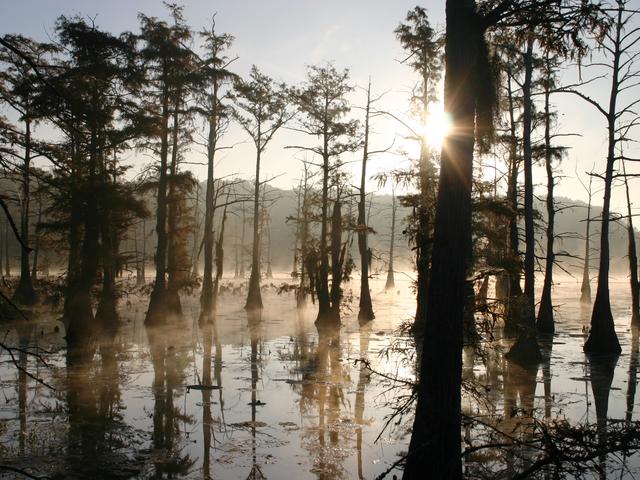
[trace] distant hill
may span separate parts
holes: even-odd
[[[295,216],[297,207],[297,194],[292,190],[268,188],[268,196],[271,200],[270,205],[272,247],[271,251],[273,270],[288,272],[292,270],[295,224],[287,221],[288,217]],[[556,231],[559,236],[556,245],[556,252],[566,252],[577,258],[561,257],[562,267],[578,273],[582,265],[587,206],[584,202],[566,198],[558,198],[555,203],[562,208],[557,214]],[[374,254],[373,270],[384,273],[387,265],[390,236],[392,199],[390,195],[374,195],[370,208],[369,223],[375,233],[370,236],[370,245]],[[239,204],[229,207],[225,238],[225,271],[233,272],[235,265],[236,244],[239,248],[242,228],[242,209]],[[627,273],[627,234],[623,223],[613,222],[611,230],[611,266],[613,272]],[[396,269],[413,269],[413,256],[403,232],[410,209],[398,206],[395,251]],[[599,249],[599,218],[602,211],[601,207],[592,207],[591,217],[597,220],[592,223],[592,265],[597,269],[597,256]],[[538,243],[538,255],[543,256],[545,214],[544,200],[536,200],[535,207],[541,215],[536,232]],[[252,205],[247,201],[245,208],[246,229],[245,234],[245,269],[248,270],[251,232]],[[19,247],[12,235],[8,235],[9,253],[14,274],[18,271]],[[153,220],[147,220],[146,225],[148,238],[147,245],[148,262],[152,262],[155,240],[153,233]],[[15,183],[6,178],[0,180],[0,188],[7,196],[17,198]],[[0,218],[0,252],[4,253],[5,219]],[[351,252],[358,264],[357,242],[354,236]],[[204,215],[204,194],[200,194],[199,217]],[[19,219],[17,201],[13,201],[11,207],[14,218]],[[242,182],[238,187],[250,192],[252,188],[251,182]],[[131,250],[131,240],[123,242],[122,250]],[[153,210],[154,200],[151,192],[148,196],[149,205]],[[52,268],[56,266],[55,253],[51,252]],[[220,215],[214,221],[218,229]],[[203,182],[201,192],[206,191]],[[192,235],[188,241],[192,243]]]

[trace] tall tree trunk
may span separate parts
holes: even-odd
[[[297,308],[301,309],[305,307],[308,290],[311,290],[312,286],[311,276],[312,274],[307,267],[307,262],[309,254],[308,243],[309,230],[308,209],[308,194],[309,190],[308,183],[308,165],[305,166],[301,215],[298,216],[298,221],[301,222],[300,255],[300,280],[298,289],[296,293],[296,300]]]
[[[141,255],[139,249],[139,243],[138,239],[139,235],[140,225],[136,224],[134,228],[134,242],[135,256],[136,278],[136,286],[141,286],[145,284],[145,281],[142,268],[142,262]],[[144,231],[143,230],[142,236],[144,237]],[[144,239],[143,237],[143,243]]]
[[[4,251],[5,261],[4,265],[5,269],[5,276],[10,278],[11,274],[11,270],[9,250],[9,221],[5,215],[4,244],[5,249]]]
[[[167,179],[169,119],[169,95],[168,88],[165,82],[162,98],[161,127],[160,137],[161,142],[160,155],[160,164],[158,176],[158,183],[156,213],[156,224],[157,244],[155,258],[156,275],[148,309],[144,322],[149,325],[157,325],[164,322],[166,318],[166,258],[168,241],[166,228],[167,214]]]
[[[31,151],[31,122],[28,118],[25,122],[25,140],[22,178],[21,207],[21,233],[22,240],[25,245],[29,245],[29,225],[30,203],[30,173]],[[29,257],[30,251],[25,248],[21,248],[20,275],[18,285],[13,297],[15,301],[25,304],[33,304],[37,301],[36,294],[31,279],[30,262]]]
[[[547,225],[546,234],[547,240],[546,251],[545,274],[542,293],[536,326],[538,331],[546,333],[553,333],[555,329],[554,323],[552,297],[551,293],[553,281],[553,268],[555,259],[554,250],[554,223],[555,219],[554,196],[554,180],[552,164],[551,129],[550,96],[550,87],[548,85],[545,89],[544,124],[545,122],[545,163],[547,178],[547,196],[546,200],[547,216]]]
[[[4,262],[5,240],[5,235],[0,230],[0,276],[3,276],[5,272],[4,267]],[[6,215],[5,217],[5,223],[6,221]]]
[[[632,310],[631,323],[636,326],[640,326],[640,285],[638,277],[638,260],[635,235],[629,190],[628,179],[626,175],[626,168],[623,161],[623,169],[627,204],[628,218],[627,228],[628,238],[628,256],[630,272],[630,281],[632,305],[631,306]]]
[[[223,276],[224,254],[223,244],[227,214],[227,206],[225,205],[222,216],[219,236],[215,249],[216,257],[215,261],[216,267],[212,296],[212,309],[215,311],[217,304],[220,282]],[[225,203],[228,203],[229,194],[227,194],[227,199]]]
[[[612,80],[608,113],[608,148],[604,184],[605,182],[600,239],[600,258],[598,276],[598,284],[591,317],[591,329],[587,340],[584,346],[584,351],[589,353],[620,354],[621,348],[615,330],[614,322],[611,310],[609,286],[610,253],[609,236],[611,191],[612,187],[614,166],[616,159],[615,151],[616,141],[617,98],[619,91],[620,57],[620,49],[622,22],[622,8],[618,13],[618,21],[616,27],[616,36],[614,52],[614,62],[612,70]]]
[[[199,253],[198,242],[200,226],[199,209],[200,184],[199,181],[196,185],[196,195],[194,213],[194,229],[192,241],[192,276],[196,278],[199,274],[199,258],[198,251]]]
[[[592,186],[592,181],[593,177],[590,176],[589,180],[587,213],[585,239],[585,253],[583,267],[583,272],[581,288],[581,296],[580,300],[582,303],[591,304],[590,272],[590,238],[591,216]]]
[[[168,313],[179,315],[183,312],[179,295],[181,274],[179,270],[178,259],[179,241],[184,241],[184,239],[178,238],[178,228],[179,190],[177,184],[178,167],[179,133],[179,118],[180,100],[181,92],[177,91],[173,112],[172,143],[172,150],[170,168],[170,175],[168,181],[168,196],[167,201],[168,205],[167,222],[168,226],[167,231],[168,238],[167,267],[168,279],[166,293],[166,305]]]
[[[266,234],[266,260],[267,268],[265,276],[268,280],[273,278],[272,261],[272,248],[271,225],[271,218],[265,202],[266,188],[263,192],[263,204],[262,213],[263,211],[262,220],[264,226],[265,224],[264,230]]]
[[[343,256],[341,255],[342,249],[342,204],[339,193],[333,205],[331,224],[331,273],[332,279],[330,292],[331,306],[331,312],[332,322],[340,323],[340,307],[342,296],[342,290],[341,286],[342,280],[342,272]]]
[[[293,260],[293,265],[291,273],[291,277],[295,279],[299,277],[298,264],[298,258],[299,246],[301,230],[301,213],[302,183],[301,179],[298,189],[297,196],[296,221],[296,226],[294,239]]]
[[[519,335],[507,355],[508,359],[524,366],[541,362],[541,356],[536,334],[535,301],[535,237],[533,201],[533,184],[532,165],[533,161],[531,136],[532,130],[533,105],[532,100],[533,55],[534,39],[533,32],[529,31],[527,37],[526,49],[524,55],[525,78],[522,89],[524,98],[523,119],[523,159],[525,183],[524,190],[525,244],[525,259],[524,263],[525,279],[524,297],[518,302],[514,302],[517,309],[515,324]]]
[[[141,271],[142,281],[146,283],[146,249],[147,241],[146,218],[143,218],[142,227],[142,250],[141,267]]]
[[[369,263],[370,259],[368,243],[368,228],[366,214],[366,170],[369,152],[368,153],[369,141],[369,123],[371,100],[371,81],[369,78],[367,93],[363,153],[361,172],[361,177],[358,208],[358,223],[357,227],[361,269],[360,294],[358,319],[361,325],[375,318],[372,305],[371,293],[369,286]]]
[[[86,199],[83,212],[84,222],[84,237],[82,243],[79,275],[69,284],[64,309],[67,343],[69,348],[74,349],[91,337],[94,327],[93,323],[94,317],[91,301],[91,291],[96,279],[99,263],[99,241],[101,216],[99,211],[98,200],[94,193],[98,187],[98,133],[95,126],[92,124],[89,149],[88,180],[84,194]]]
[[[215,151],[217,142],[218,114],[217,109],[218,83],[214,82],[213,90],[214,108],[208,119],[209,126],[207,152],[207,171],[205,207],[204,236],[203,240],[204,250],[204,264],[202,290],[200,300],[202,312],[200,316],[200,324],[205,323],[211,318],[212,310],[213,276],[213,253],[214,243],[213,220],[215,208],[214,175],[214,169]]]
[[[430,237],[433,219],[430,211],[429,198],[434,193],[430,191],[432,186],[430,162],[430,150],[425,138],[420,138],[419,174],[420,194],[418,209],[418,231],[416,237],[417,256],[416,260],[417,270],[417,283],[416,312],[414,330],[414,334],[418,339],[424,332],[427,306],[430,275],[430,259],[432,254],[430,241]],[[426,124],[428,113],[428,85],[429,77],[424,77],[421,118],[422,123]]]
[[[509,165],[509,178],[507,194],[507,199],[512,211],[509,221],[509,245],[510,253],[515,263],[513,271],[509,272],[510,283],[509,286],[509,299],[516,299],[522,295],[522,289],[520,284],[521,272],[521,267],[519,247],[518,216],[518,177],[519,171],[518,142],[516,130],[516,125],[514,99],[514,94],[512,88],[512,77],[508,74],[508,95],[510,126]],[[507,321],[513,323],[513,313],[510,308]]]
[[[395,190],[392,194],[392,217],[390,238],[389,255],[389,259],[387,276],[385,286],[385,290],[390,290],[395,288],[394,269],[394,253],[396,218],[396,212],[397,208],[396,203]],[[426,277],[424,275],[422,278],[424,282]]]
[[[246,216],[245,203],[243,200],[242,205],[242,225],[241,230],[240,253],[240,263],[239,274],[241,278],[245,278],[245,250],[246,228]]]
[[[336,324],[336,319],[331,316],[331,306],[328,283],[329,267],[328,255],[329,256],[327,239],[328,227],[329,177],[329,155],[326,153],[328,149],[328,142],[327,137],[325,134],[324,143],[323,168],[321,210],[321,221],[320,244],[319,252],[320,258],[320,264],[316,282],[316,293],[318,301],[318,315],[316,320],[316,324]]]
[[[253,231],[252,260],[247,299],[245,306],[245,310],[259,310],[263,308],[260,286],[260,280],[261,276],[260,267],[260,244],[261,240],[260,229],[260,201],[259,197],[260,193],[260,171],[261,151],[260,144],[256,144],[256,169],[254,185]],[[261,138],[260,132],[257,138]]]
[[[103,273],[102,282],[102,289],[95,317],[98,324],[104,329],[114,331],[118,324],[117,303],[116,277],[118,266],[118,241],[117,234],[114,230],[107,216],[101,223],[101,235],[102,269]]]
[[[36,225],[35,230],[35,236],[34,255],[33,264],[31,270],[31,280],[33,284],[37,281],[38,263],[41,245],[40,230],[40,225],[42,221],[42,199],[39,195],[38,200],[38,213]]]
[[[427,318],[423,320],[425,327],[420,368],[416,412],[403,479],[436,478],[446,480],[462,478],[461,452],[461,396],[463,325],[467,273],[471,258],[471,198],[476,102],[474,72],[479,58],[483,32],[479,31],[475,0],[446,0],[445,77],[444,108],[451,116],[453,126],[451,135],[445,139],[441,155],[441,167],[437,199],[433,250],[431,258],[431,279],[428,290]]]

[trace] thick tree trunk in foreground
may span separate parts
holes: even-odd
[[[482,32],[478,32],[475,0],[448,0],[446,7],[446,40],[445,109],[451,116],[453,124],[452,134],[445,140],[441,157],[441,169],[437,201],[433,253],[431,261],[431,276],[419,379],[417,408],[403,479],[437,478],[445,480],[462,478],[461,453],[461,392],[463,325],[467,273],[471,251],[471,194],[476,102],[473,72],[477,63]]]

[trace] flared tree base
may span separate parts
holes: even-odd
[[[617,336],[615,330],[614,322],[608,298],[604,297],[604,301],[597,298],[594,304],[591,320],[591,329],[587,340],[583,348],[585,353],[600,354],[619,354],[622,350]]]
[[[28,280],[24,280],[21,276],[21,278],[14,294],[12,300],[16,303],[24,305],[34,305],[37,301],[37,296],[30,278]]]
[[[505,356],[506,359],[524,368],[534,368],[543,360],[536,336],[532,333],[524,334],[519,337]]]

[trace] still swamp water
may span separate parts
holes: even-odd
[[[66,478],[373,479],[388,469],[408,447],[412,415],[393,419],[383,431],[390,414],[407,400],[411,389],[401,383],[392,388],[391,378],[415,380],[413,339],[398,332],[402,323],[410,320],[416,305],[408,276],[397,275],[395,291],[383,293],[384,279],[374,279],[371,283],[376,320],[360,329],[355,296],[344,313],[342,329],[320,332],[314,325],[314,307],[298,312],[292,293],[276,294],[276,287],[265,286],[263,297],[265,308],[260,319],[243,311],[244,291],[229,289],[221,296],[215,325],[198,327],[198,297],[183,297],[183,317],[171,319],[166,327],[146,328],[143,322],[148,298],[131,296],[120,301],[121,328],[109,335],[99,335],[81,351],[67,352],[57,313],[39,308],[32,312],[30,322],[4,325],[3,343],[24,349],[13,354],[19,365],[54,388],[47,388],[14,367],[7,352],[0,353],[0,463],[52,478]],[[538,368],[523,369],[503,359],[511,340],[503,340],[498,329],[494,340],[481,349],[465,348],[463,379],[479,393],[463,395],[463,410],[486,426],[464,425],[465,446],[480,445],[490,425],[521,439],[530,423],[566,419],[576,424],[636,420],[640,401],[635,393],[638,364],[638,333],[630,328],[629,283],[623,278],[611,282],[612,306],[623,351],[617,361],[591,362],[582,352],[591,310],[578,302],[580,291],[577,281],[566,276],[555,286],[556,335],[542,346],[545,360]],[[509,478],[535,460],[537,452],[520,447],[512,450],[479,450],[465,466],[468,476]],[[619,478],[635,478],[640,468],[638,457],[611,456],[594,459]],[[346,290],[347,297],[358,292],[355,280]],[[273,280],[273,286],[288,281],[284,275]],[[24,350],[41,354],[46,365]],[[13,474],[0,471],[0,478],[14,478]]]

